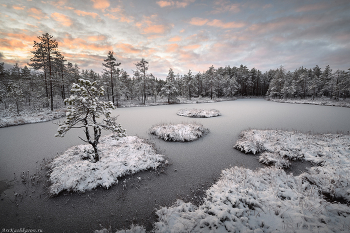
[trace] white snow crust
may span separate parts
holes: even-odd
[[[144,140],[134,136],[129,136],[120,138],[109,135],[101,138],[98,147],[101,160],[95,163],[89,161],[89,153],[93,153],[91,145],[81,145],[75,146],[69,149],[63,154],[54,159],[51,165],[50,182],[52,183],[50,187],[50,195],[58,195],[62,190],[84,192],[95,188],[101,186],[108,189],[112,185],[118,182],[118,178],[128,174],[133,174],[140,171],[158,167],[164,161],[164,157],[156,152],[154,148]]]
[[[184,142],[191,141],[195,140],[202,136],[209,131],[209,130],[203,127],[203,125],[196,123],[187,124],[183,123],[184,124],[161,124],[153,126],[150,130],[150,133],[153,134],[166,141],[180,141]]]
[[[56,119],[61,118],[66,116],[66,110],[64,109],[59,109],[52,111],[48,109],[43,109],[45,110],[31,111],[22,111],[19,115],[2,113],[0,117],[0,128],[5,127],[7,127],[17,125],[21,125],[30,123],[34,123],[50,121]]]
[[[194,109],[180,109],[177,113],[177,115],[182,116],[184,116],[196,118],[207,118],[214,117],[222,115],[221,114],[218,110],[214,109],[207,110],[203,109],[198,109],[192,108]]]
[[[333,106],[342,107],[346,107],[350,108],[350,102],[342,101],[337,101],[328,99],[330,98],[318,99],[313,99],[315,100],[309,99],[271,99],[271,98],[268,100],[275,102],[285,103],[300,104],[309,104],[316,105]]]

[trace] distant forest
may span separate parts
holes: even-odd
[[[133,101],[145,104],[148,101],[156,102],[159,97],[165,98],[170,103],[176,103],[178,97],[184,97],[190,99],[194,97],[225,98],[231,98],[235,96],[267,96],[273,98],[304,98],[327,97],[337,100],[350,97],[350,68],[346,71],[339,70],[333,71],[328,64],[322,71],[317,65],[313,68],[309,69],[301,67],[293,71],[287,71],[282,67],[262,73],[260,70],[254,68],[250,69],[243,65],[239,67],[220,67],[216,69],[212,66],[205,72],[194,73],[190,70],[185,74],[175,74],[170,67],[166,80],[159,79],[149,72],[149,63],[143,58],[135,64],[135,69],[132,74],[128,74],[115,59],[112,50],[106,55],[106,59],[100,62],[104,69],[101,75],[91,70],[81,70],[78,66],[67,61],[58,49],[58,42],[48,33],[38,36],[39,41],[34,41],[33,57],[28,61],[28,66],[20,67],[16,64],[10,69],[4,69],[4,63],[0,63],[0,101],[5,109],[14,105],[18,112],[25,106],[37,109],[48,107],[52,110],[61,107],[65,98],[69,97],[71,86],[81,78],[97,82],[97,86],[103,86],[105,90],[105,99],[112,101],[117,107],[120,101]]]

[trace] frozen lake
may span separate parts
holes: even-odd
[[[3,197],[17,191],[26,189],[17,184],[7,190],[3,183],[14,179],[14,173],[18,175],[24,171],[35,172],[43,158],[52,158],[74,145],[83,144],[78,137],[84,134],[77,130],[70,132],[63,138],[54,138],[58,126],[50,122],[11,127],[0,129],[0,155],[1,167],[0,171],[1,193],[0,209],[5,210],[0,213],[1,227],[10,228],[19,228],[23,227],[35,229],[41,228],[46,232],[65,232],[81,231],[90,232],[94,229],[100,229],[99,224],[105,227],[112,226],[113,232],[118,228],[127,227],[132,223],[143,224],[150,229],[151,225],[146,223],[154,221],[154,209],[160,206],[170,205],[180,198],[189,201],[198,196],[219,177],[221,170],[233,166],[241,166],[252,169],[262,167],[255,156],[244,154],[232,148],[238,138],[241,131],[249,128],[260,129],[273,129],[296,130],[303,132],[322,133],[334,133],[350,131],[350,108],[346,108],[269,102],[261,99],[246,99],[242,100],[214,103],[125,108],[115,110],[113,115],[119,115],[118,120],[127,131],[128,135],[135,135],[148,139],[155,144],[160,153],[165,155],[171,165],[164,170],[159,176],[153,172],[143,172],[132,177],[128,177],[125,186],[120,183],[109,190],[99,189],[83,194],[71,194],[63,195],[53,198],[42,198],[43,190],[39,188],[27,188],[34,192],[31,198],[26,197],[20,202],[18,207]],[[210,130],[209,134],[193,142],[182,143],[178,142],[165,142],[147,133],[151,126],[160,123],[181,123],[194,121],[200,123]],[[222,116],[211,118],[189,118],[176,115],[177,111],[182,108],[191,108],[216,109],[220,111]],[[298,162],[288,171],[298,174],[303,170],[306,164]],[[135,178],[141,176],[141,183]]]

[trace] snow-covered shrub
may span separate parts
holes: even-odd
[[[54,159],[51,164],[50,183],[51,181],[50,192],[51,195],[58,195],[62,190],[84,192],[95,188],[101,186],[108,189],[112,185],[118,182],[118,178],[128,174],[133,174],[140,171],[158,167],[164,160],[163,156],[156,153],[154,147],[143,140],[135,136],[129,136],[121,138],[110,135],[102,138],[99,147],[99,152],[101,156],[100,160],[96,163],[92,163],[87,160],[86,153],[89,153],[90,145],[81,145],[75,146],[69,149],[63,154]]]
[[[191,141],[195,140],[202,136],[209,131],[208,129],[204,128],[202,124],[194,123],[188,124],[182,123],[184,124],[161,124],[153,126],[150,130],[150,133],[153,134],[166,141],[180,141],[184,142]]]
[[[196,118],[207,118],[214,117],[222,115],[221,114],[218,110],[214,109],[207,110],[203,109],[196,109],[192,108],[194,109],[180,109],[177,113],[177,115],[182,116],[184,116]]]

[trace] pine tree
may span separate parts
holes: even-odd
[[[110,84],[112,95],[112,99],[113,105],[115,102],[114,88],[113,75],[117,75],[118,70],[117,72],[116,66],[117,67],[122,63],[118,63],[117,64],[116,59],[113,54],[113,51],[109,51],[107,58],[107,59],[104,60],[105,63],[102,63],[103,66],[107,68],[105,70],[104,68],[104,73],[110,77]]]
[[[175,76],[173,71],[170,67],[168,75],[166,79],[166,82],[161,90],[162,95],[167,97],[168,103],[175,102],[176,100],[176,96],[178,92],[178,91],[176,87],[175,80]]]
[[[117,137],[122,137],[126,136],[126,131],[122,129],[121,125],[116,123],[116,117],[111,117],[111,110],[115,108],[112,102],[104,102],[99,99],[104,93],[103,87],[97,88],[96,86],[96,82],[90,82],[89,80],[79,79],[79,84],[73,84],[71,91],[72,95],[64,101],[69,105],[68,110],[66,115],[67,119],[61,124],[59,124],[58,133],[54,136],[59,137],[63,137],[71,128],[83,128],[86,136],[86,140],[80,137],[79,138],[83,141],[90,144],[93,148],[94,152],[92,161],[97,162],[100,158],[98,152],[98,145],[102,130],[112,131]],[[103,115],[105,117],[102,122],[98,121],[98,118]],[[90,134],[89,128],[93,128],[93,138]]]
[[[143,103],[144,105],[146,100],[147,94],[146,96],[147,79],[146,73],[148,69],[148,62],[143,58],[142,57],[141,61],[135,64],[136,66],[137,71],[138,71],[142,78],[142,95]]]

